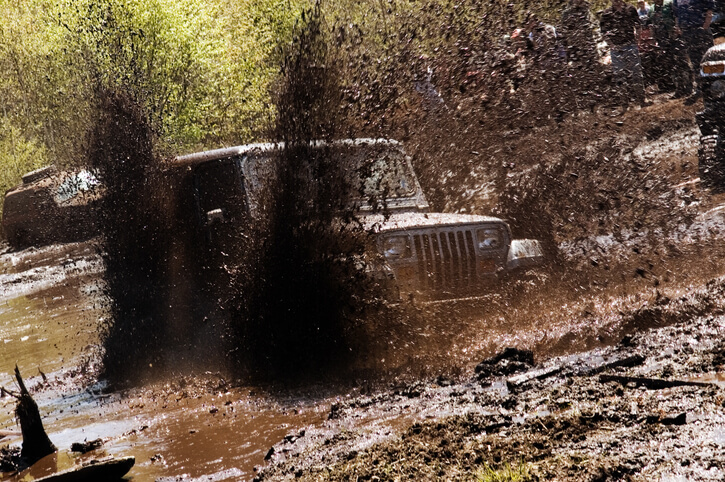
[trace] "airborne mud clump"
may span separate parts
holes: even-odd
[[[380,286],[367,269],[375,260],[369,257],[372,241],[364,229],[356,209],[349,201],[361,188],[353,184],[350,173],[360,167],[346,164],[353,161],[331,145],[319,146],[319,142],[338,140],[342,134],[340,107],[342,94],[335,50],[327,46],[320,4],[303,14],[303,23],[285,59],[280,83],[276,87],[278,118],[273,138],[284,143],[274,160],[277,175],[273,184],[267,187],[272,207],[268,220],[257,226],[253,243],[255,256],[245,267],[241,267],[234,283],[237,292],[233,293],[234,314],[241,324],[235,327],[237,349],[250,369],[273,379],[291,380],[343,374],[350,361],[366,357],[370,346],[363,323],[369,316],[386,317],[386,307]]]
[[[98,170],[100,179],[108,187],[99,210],[99,223],[102,234],[101,252],[106,268],[106,289],[109,302],[109,318],[105,327],[103,369],[109,380],[122,383],[141,375],[146,367],[158,361],[164,344],[159,302],[164,292],[164,263],[167,259],[158,221],[153,214],[153,200],[147,188],[153,180],[155,163],[152,148],[152,133],[143,110],[128,93],[118,90],[103,90],[98,97],[97,122],[91,135],[89,162],[92,167]]]

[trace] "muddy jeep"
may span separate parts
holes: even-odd
[[[704,110],[697,113],[696,117],[701,133],[698,154],[700,179],[704,186],[719,190],[725,190],[725,145],[723,145],[723,135],[725,135],[725,43],[719,43],[708,50],[704,56],[700,68],[700,83],[703,96]]]
[[[491,281],[520,268],[539,264],[544,256],[537,240],[515,240],[507,223],[499,218],[471,215],[432,213],[413,169],[411,159],[397,141],[382,139],[354,139],[330,143],[318,142],[312,150],[326,148],[326,154],[341,160],[342,165],[360,166],[363,161],[368,167],[359,183],[362,187],[358,197],[351,200],[364,227],[376,237],[377,257],[383,260],[380,276],[392,278],[396,296],[431,298],[452,297],[479,291]],[[197,213],[195,227],[190,229],[191,238],[197,239],[192,244],[210,246],[209,252],[222,252],[221,262],[237,249],[245,224],[263,222],[266,216],[265,187],[274,177],[272,160],[282,147],[278,144],[254,144],[192,154],[176,158],[168,164],[170,171],[180,173],[183,177],[165,185],[187,185],[186,192],[193,192],[193,199],[180,199],[174,203],[180,206],[186,205]],[[382,195],[385,215],[379,213],[371,201],[373,191]]]
[[[57,242],[67,242],[87,239],[99,233],[93,210],[103,191],[99,181],[93,173],[87,170],[61,171],[54,166],[47,166],[25,174],[22,178],[22,184],[11,189],[5,195],[3,208],[2,227],[9,244],[15,249],[21,249],[32,245],[37,246]]]
[[[539,242],[535,240],[513,239],[509,225],[499,218],[483,216],[436,213],[395,213],[376,227],[378,247],[395,276],[397,288],[403,297],[410,296],[427,299],[446,298],[477,294],[503,276],[518,269],[534,266],[541,263],[543,256]]]

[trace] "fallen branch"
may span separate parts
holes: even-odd
[[[644,356],[637,354],[631,356],[620,359],[617,359],[603,364],[593,368],[586,372],[586,375],[594,375],[603,371],[615,368],[628,368],[640,365],[644,362],[646,358]]]
[[[23,439],[21,456],[28,465],[32,465],[40,459],[57,451],[56,448],[50,440],[43,426],[38,407],[26,387],[23,381],[17,365],[15,371],[16,380],[19,387],[18,403],[15,410],[15,414],[20,423]]]
[[[643,386],[649,389],[661,389],[684,386],[710,387],[715,385],[711,383],[680,380],[667,380],[651,378],[627,376],[609,375],[599,375],[599,381],[603,383],[614,381],[626,386],[631,383],[633,383],[638,387]]]

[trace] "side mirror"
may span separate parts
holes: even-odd
[[[227,220],[222,209],[218,207],[218,209],[211,210],[206,213],[206,226],[210,226],[216,223],[223,223],[227,221]]]

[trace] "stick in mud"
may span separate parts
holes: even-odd
[[[57,451],[57,449],[50,440],[43,426],[38,407],[26,387],[20,374],[18,367],[16,365],[15,370],[15,376],[20,390],[19,394],[15,395],[18,401],[15,411],[16,416],[20,423],[23,440],[21,456],[29,466],[44,457]]]

